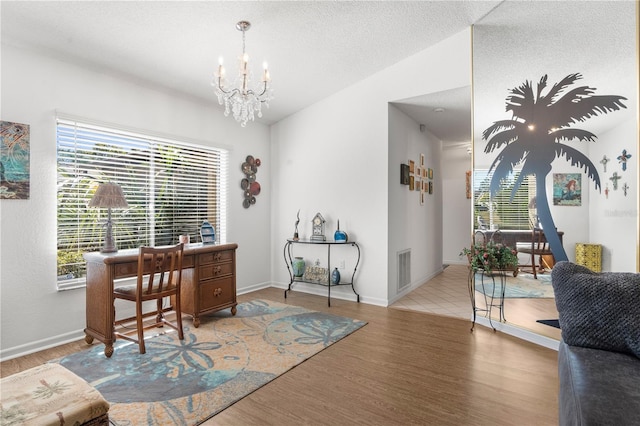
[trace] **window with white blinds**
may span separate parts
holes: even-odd
[[[113,182],[121,185],[129,207],[124,209],[112,209],[112,226],[117,248],[121,250],[146,246],[160,246],[178,243],[178,235],[189,234],[192,242],[200,241],[199,231],[203,221],[207,220],[216,228],[216,240],[225,241],[227,151],[220,149],[206,147],[163,138],[59,118],[57,122],[57,217],[58,289],[65,289],[85,284],[85,268],[81,253],[100,250],[104,240],[104,225],[108,213],[107,209],[91,208],[88,204],[100,183]]]
[[[535,198],[536,190],[535,176],[530,175],[525,177],[521,183],[512,201],[511,192],[520,172],[516,170],[503,180],[499,191],[490,200],[489,189],[493,171],[490,174],[488,170],[476,169],[474,173],[473,185],[474,189],[474,221],[477,229],[527,230],[531,228],[531,224],[536,222]]]

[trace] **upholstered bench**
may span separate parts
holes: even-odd
[[[53,363],[48,363],[7,377],[0,380],[0,419],[2,424],[15,425],[108,425],[109,421],[108,416],[109,404],[98,391],[81,378],[61,365]]]

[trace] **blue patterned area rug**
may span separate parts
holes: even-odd
[[[520,272],[514,278],[512,273],[506,273],[505,298],[553,298],[554,294],[550,274],[537,274],[537,279],[534,279],[532,274]],[[494,287],[494,282],[491,277],[487,276],[482,277],[481,273],[476,273],[475,286],[476,290],[488,296],[494,295],[494,297],[498,297],[502,289],[500,278],[495,277],[495,290]],[[482,285],[482,278],[484,282],[484,288]]]
[[[140,355],[136,345],[124,340],[117,340],[112,358],[104,357],[104,346],[99,344],[88,350],[55,360],[84,379],[101,392],[104,398],[112,404],[109,415],[112,424],[119,426],[128,425],[197,425],[336,342],[364,326],[366,322],[264,300],[256,300],[237,305],[237,315],[232,317],[228,309],[202,318],[200,328],[195,328],[187,318],[183,323],[185,339],[181,342],[174,331],[146,339],[146,354]]]

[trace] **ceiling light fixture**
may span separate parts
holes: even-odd
[[[248,120],[254,120],[255,113],[260,119],[262,116],[261,108],[263,103],[268,107],[268,103],[273,97],[270,85],[270,76],[266,61],[263,65],[264,70],[262,75],[261,82],[255,89],[251,89],[251,73],[248,66],[249,57],[245,51],[245,33],[250,29],[251,25],[249,21],[239,21],[236,25],[237,29],[242,32],[242,55],[239,59],[239,72],[232,86],[227,86],[225,79],[225,70],[223,66],[223,58],[220,56],[218,71],[212,83],[220,105],[224,104],[225,108],[224,115],[228,116],[231,111],[234,118],[240,123],[242,127],[246,126]]]

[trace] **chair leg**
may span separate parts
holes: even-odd
[[[532,251],[531,256],[531,262],[534,279],[537,279],[537,268],[535,260],[535,255]]]
[[[157,309],[156,324],[157,327],[163,327],[164,323],[163,324],[164,316],[162,308],[163,303],[162,299],[157,299],[156,301],[157,305]]]
[[[182,321],[181,307],[180,296],[180,292],[178,291],[175,297],[175,305],[174,309],[176,316],[176,321],[178,329],[178,336],[180,340],[184,340],[183,326]]]
[[[137,328],[138,340],[139,350],[140,354],[145,354],[146,352],[144,337],[144,333],[142,313],[142,301],[136,301],[136,318]]]

